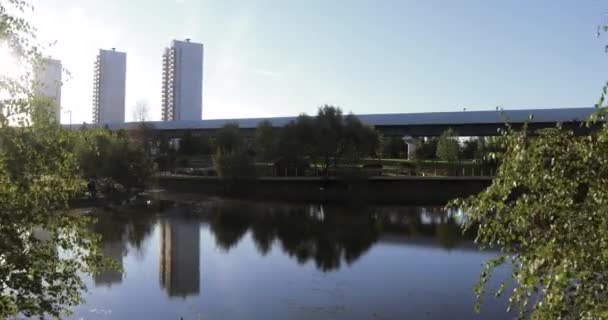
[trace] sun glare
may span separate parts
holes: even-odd
[[[0,76],[5,77],[16,79],[26,73],[26,68],[23,63],[23,62],[14,55],[10,47],[6,43],[0,42]]]

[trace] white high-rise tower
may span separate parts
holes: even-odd
[[[163,121],[184,120],[200,120],[202,117],[202,103],[203,57],[204,53],[203,44],[191,42],[189,38],[184,41],[173,40],[171,47],[165,49],[163,56],[162,91],[162,97],[161,104]]]
[[[48,58],[42,60],[39,66],[37,66],[34,73],[35,77],[33,85],[35,93],[40,96],[48,98],[51,100],[52,104],[50,112],[52,117],[57,121],[60,122],[61,110],[61,98],[62,76],[62,66],[61,61]]]
[[[126,53],[117,51],[113,48],[112,50],[106,50],[100,49],[95,65],[94,86],[93,111],[93,123],[107,124],[108,123],[119,123],[125,121],[125,105],[126,83]]]

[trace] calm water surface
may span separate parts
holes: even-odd
[[[430,207],[349,207],[250,202],[216,199],[172,207],[159,213],[146,212],[124,215],[101,213],[95,229],[103,235],[103,251],[123,267],[124,273],[108,271],[87,280],[89,291],[86,295],[87,303],[75,309],[73,319],[446,319],[507,319],[505,299],[487,298],[480,315],[473,313],[474,297],[472,291],[484,261],[496,253],[492,252],[479,252],[468,235],[462,235],[459,226],[459,215]]]

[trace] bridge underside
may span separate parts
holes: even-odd
[[[387,114],[366,114],[357,116],[363,123],[374,126],[383,136],[388,137],[394,136],[403,137],[433,137],[441,135],[444,131],[451,128],[456,136],[495,136],[500,134],[500,129],[504,129],[507,121],[513,128],[520,129],[526,122],[531,135],[539,129],[555,127],[557,123],[561,123],[564,129],[571,130],[578,135],[585,135],[600,126],[599,124],[592,128],[588,128],[583,125],[590,115],[598,111],[594,108],[557,108],[553,109],[530,109],[451,112]],[[179,138],[189,131],[196,135],[205,134],[214,137],[218,129],[229,123],[238,123],[244,136],[249,137],[254,137],[256,127],[263,121],[268,121],[277,130],[291,122],[296,120],[296,117],[276,117],[272,118],[214,119],[205,120],[155,121],[145,123],[159,131],[164,136],[170,138]],[[110,123],[102,125],[98,124],[92,125],[98,127],[104,126],[111,130],[136,130],[142,125],[138,123]]]
[[[452,125],[416,125],[394,126],[375,126],[382,136],[389,137],[402,137],[406,136],[415,137],[434,137],[439,136],[446,130],[451,128],[456,136],[460,136],[464,137],[471,136],[495,136],[500,135],[500,131],[507,127],[503,124],[476,124]],[[171,138],[180,138],[188,131],[195,135],[204,135],[215,136],[218,129],[200,128],[195,128],[191,129],[165,129],[159,130],[164,137]],[[570,122],[561,124],[563,129],[572,131],[577,135],[586,135],[600,127],[600,125],[596,125],[590,128],[579,122]],[[528,132],[532,134],[541,129],[557,127],[555,123],[532,123],[528,125]],[[241,133],[246,137],[253,138],[255,135],[255,128],[241,128]],[[521,129],[523,124],[510,124],[513,129]]]

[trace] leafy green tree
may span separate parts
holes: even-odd
[[[383,140],[382,147],[382,153],[383,157],[396,159],[399,158],[405,158],[407,146],[401,137],[389,137]]]
[[[340,159],[347,159],[351,161],[355,161],[362,157],[375,156],[379,147],[379,136],[374,128],[364,125],[353,113],[344,117],[341,108],[326,105],[319,108],[318,113],[314,118],[305,114],[301,115],[293,122],[284,127],[280,132],[277,147],[278,153],[284,162],[301,163],[304,158],[315,164],[320,163],[322,169],[327,174],[330,167],[337,167]]]
[[[605,188],[608,183],[608,128],[605,124],[588,136],[579,137],[559,127],[537,131],[538,136],[530,137],[525,126],[520,132],[509,129],[497,140],[500,153],[500,167],[490,187],[478,195],[453,201],[451,205],[460,208],[467,216],[466,228],[478,227],[476,242],[485,247],[499,247],[501,254],[487,262],[475,290],[480,303],[488,280],[498,266],[506,264],[510,266],[514,288],[509,299],[509,308],[515,308],[521,317],[529,317],[533,319],[604,319],[608,318],[608,212],[608,193]],[[607,82],[597,105],[598,112],[590,118],[589,125],[603,118],[608,108],[605,99],[608,88]],[[500,296],[504,288],[503,284],[496,293]]]
[[[179,143],[179,153],[186,155],[194,155],[198,152],[198,148],[195,137],[193,135],[191,131],[192,130],[186,130],[183,135]]]
[[[228,123],[218,130],[216,137],[215,143],[217,148],[220,152],[225,153],[231,152],[240,148],[244,146],[244,140],[240,133],[240,129],[238,123]]]
[[[238,123],[228,123],[218,130],[215,141],[217,148],[216,152],[213,157],[213,162],[218,175],[228,181],[233,180],[255,178],[255,172],[254,159],[243,138],[240,133],[240,129]]]
[[[504,151],[501,145],[501,137],[481,137],[478,141],[477,149],[475,155],[476,159],[480,159],[485,163],[495,163],[499,160],[501,156]]]
[[[159,151],[162,139],[162,137],[159,132],[154,125],[146,122],[142,122],[138,124],[136,129],[130,132],[130,136],[133,142],[141,145],[141,146],[148,155],[152,154],[153,151]]]
[[[219,177],[229,181],[234,180],[255,178],[256,174],[255,169],[254,160],[250,153],[244,148],[241,148],[228,151],[222,151],[219,148],[213,158],[214,165]]]
[[[343,141],[344,155],[350,159],[356,161],[363,157],[375,156],[378,149],[380,138],[378,134],[373,127],[364,125],[354,114],[349,114],[344,118]]]
[[[208,135],[204,134],[194,138],[197,146],[198,153],[202,155],[212,155],[214,151],[214,147],[213,143]]]
[[[263,121],[258,124],[255,134],[255,147],[256,153],[259,159],[263,161],[269,161],[273,160],[276,156],[277,146],[277,136],[278,130],[276,130],[272,127],[272,123],[269,121]]]
[[[450,128],[442,133],[438,140],[437,145],[437,149],[436,154],[439,159],[445,161],[457,161],[459,153],[459,143],[454,136],[454,131]]]
[[[67,214],[68,200],[83,190],[84,183],[79,174],[70,134],[50,120],[48,110],[29,90],[29,79],[25,76],[21,78],[9,78],[0,67],[0,318],[14,317],[19,313],[27,317],[60,316],[69,313],[70,307],[82,302],[81,292],[86,288],[80,276],[95,273],[103,263],[98,247],[99,239],[87,230],[87,218]],[[17,0],[0,1],[0,42],[7,43],[26,68],[39,63],[41,54],[36,44],[34,30],[24,17],[24,11],[31,9],[25,2]],[[61,252],[71,252],[67,256]]]
[[[292,152],[300,156],[298,157],[307,157],[311,162],[316,164],[319,158],[318,142],[321,138],[320,134],[317,130],[317,123],[314,117],[309,116],[305,114],[302,114],[297,117],[293,130],[293,138],[296,139],[290,143],[294,144]]]
[[[142,188],[155,171],[154,163],[140,144],[132,143],[126,135],[105,130],[97,129],[91,129],[78,134],[76,140],[76,152],[79,165],[84,177],[91,178],[108,178],[121,185],[128,190],[135,188]]]
[[[1,116],[0,133],[0,288],[0,317],[5,318],[20,313],[29,316],[39,316],[50,315],[56,317],[69,313],[69,307],[82,302],[81,291],[86,288],[79,273],[91,274],[96,272],[102,261],[98,248],[98,238],[87,230],[87,218],[67,214],[68,200],[83,190],[84,184],[79,175],[76,158],[70,150],[70,135],[44,115],[47,110],[29,112],[33,125],[12,128],[5,117]],[[60,251],[69,251],[70,255],[61,254]],[[37,106],[33,104],[28,106],[33,109]]]
[[[298,159],[302,159],[305,155],[304,148],[306,147],[302,145],[298,135],[298,128],[296,122],[292,122],[281,128],[277,145],[277,150],[278,156],[284,159],[289,163],[295,163]]]
[[[317,115],[315,118],[315,131],[318,136],[317,142],[315,150],[321,161],[322,166],[325,172],[333,164],[336,168],[338,159],[344,151],[344,143],[343,139],[344,121],[342,110],[333,106],[326,105],[319,108]]]
[[[477,150],[479,149],[480,139],[468,139],[463,142],[462,148],[460,148],[460,151],[459,158],[464,159],[477,159]]]
[[[532,138],[524,132],[511,131],[503,137],[502,145],[505,149],[498,173],[490,187],[479,195],[455,202],[468,216],[468,227],[479,225],[477,241],[484,246],[497,246],[502,248],[502,255],[488,262],[476,290],[478,297],[484,293],[484,285],[496,266],[506,263],[511,264],[515,287],[510,299],[510,305],[523,313],[531,309],[533,318],[544,319],[594,319],[608,317],[608,288],[604,285],[608,274],[608,241],[605,236],[608,223],[608,194],[605,189],[608,178],[608,170],[604,163],[608,157],[608,130],[604,128],[588,137],[575,137],[573,133],[556,128],[542,130],[537,137]],[[532,303],[534,308],[525,308]]]
[[[416,141],[416,148],[414,156],[416,160],[427,160],[436,159],[437,147],[437,138],[433,137],[429,138],[421,138]]]
[[[190,156],[195,155],[209,155],[213,153],[213,149],[211,141],[207,135],[194,136],[191,130],[186,130],[183,136],[180,141],[179,146],[179,151],[181,154]]]

